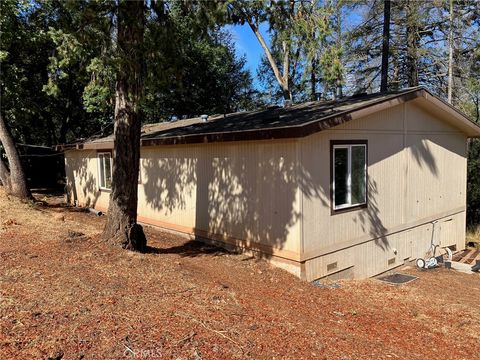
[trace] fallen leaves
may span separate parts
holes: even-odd
[[[248,256],[233,254],[146,227],[150,250],[147,254],[133,253],[104,244],[99,235],[106,219],[63,206],[60,199],[48,198],[48,206],[36,208],[10,202],[0,191],[0,215],[4,229],[0,234],[0,359],[43,358],[122,358],[127,356],[193,359],[224,358],[419,358],[448,355],[457,358],[473,358],[477,355],[480,330],[480,307],[477,294],[480,278],[441,269],[421,273],[414,268],[405,270],[419,277],[418,281],[402,286],[392,287],[375,280],[337,282],[320,287],[302,281],[283,271]]]

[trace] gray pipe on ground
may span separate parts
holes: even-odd
[[[87,210],[92,213],[98,216],[102,216],[103,214],[103,212],[95,209],[93,208],[88,208]]]

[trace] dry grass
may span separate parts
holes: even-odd
[[[435,357],[451,359],[472,359],[477,357],[480,340],[480,276],[462,274],[441,269],[422,272],[413,268],[403,271],[419,276],[418,280],[402,286],[390,286],[376,280],[342,281],[339,289],[317,288],[263,262],[195,243],[148,228],[150,253],[138,254],[107,246],[98,239],[105,219],[63,208],[55,198],[46,198],[51,207],[32,206],[7,199],[0,189],[0,359],[54,358],[77,359],[104,359],[130,357],[145,358],[159,357],[180,359],[239,358],[308,358],[347,359],[387,358],[416,359]]]
[[[476,227],[467,229],[466,236],[466,240],[467,244],[469,243],[473,243],[478,248],[480,248],[480,227],[478,226]]]

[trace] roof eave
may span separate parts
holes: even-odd
[[[82,146],[81,149],[89,150],[106,150],[113,149],[114,147],[114,143],[113,139],[108,141],[96,142],[89,142],[81,144],[78,144]]]
[[[422,98],[435,106],[446,113],[454,117],[457,121],[454,125],[466,135],[470,138],[476,138],[480,137],[480,126],[475,123],[466,115],[459,110],[428,91],[424,89],[422,93]]]
[[[415,99],[420,99],[434,105],[457,120],[452,124],[469,137],[480,137],[480,127],[474,123],[464,114],[460,111],[431,93],[423,87],[418,87],[371,102],[362,105],[356,108],[331,115],[322,117],[300,125],[224,132],[216,132],[147,138],[141,139],[141,146],[173,145],[184,144],[241,141],[250,141],[299,138],[332,128],[355,119],[361,118]],[[96,150],[107,149],[113,149],[114,145],[113,139],[108,141],[99,141],[76,144],[76,149],[92,149]]]
[[[421,96],[423,89],[412,89],[411,91],[403,93],[398,96],[382,99],[372,103],[369,103],[352,110],[348,110],[329,116],[316,119],[304,124],[292,126],[271,128],[256,130],[257,129],[240,131],[196,134],[181,136],[161,137],[141,140],[141,146],[171,145],[201,143],[236,141],[267,140],[305,137],[314,133],[326,130],[352,120],[370,115],[371,114],[403,103]]]

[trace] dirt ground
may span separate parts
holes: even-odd
[[[104,244],[99,237],[105,218],[67,208],[59,203],[58,198],[36,197],[48,201],[48,206],[25,204],[7,198],[0,188],[0,359],[116,359],[125,357],[191,359],[265,358],[318,359],[421,359],[428,358],[455,359],[478,359],[480,348],[480,275],[468,275],[445,269],[422,271],[413,268],[401,270],[419,277],[416,281],[400,286],[389,285],[374,279],[336,282],[340,288],[321,288],[300,280],[262,261],[240,254],[233,254],[146,227],[151,252],[144,254],[133,253]]]

